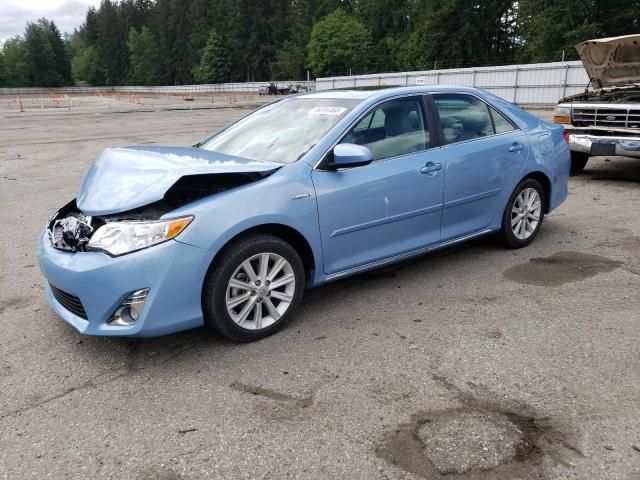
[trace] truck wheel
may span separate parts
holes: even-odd
[[[586,165],[589,159],[589,154],[584,153],[580,152],[571,152],[571,166],[570,173],[577,173],[582,172]]]

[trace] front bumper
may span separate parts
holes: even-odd
[[[40,268],[47,281],[45,286],[48,302],[58,315],[82,333],[92,335],[145,337],[162,335],[201,326],[203,322],[201,304],[201,291],[208,264],[205,250],[173,240],[133,253],[114,258],[99,252],[68,252],[52,248],[45,234],[40,237],[38,248]],[[115,311],[132,291],[149,287],[149,293],[143,311],[135,324],[127,326],[112,326],[107,324]],[[87,319],[81,318],[68,309],[55,298],[50,285],[79,299],[82,303]]]
[[[592,155],[616,155],[640,158],[640,135],[637,137],[621,137],[573,133],[569,133],[569,147],[571,151],[586,153]]]

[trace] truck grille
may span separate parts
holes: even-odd
[[[66,309],[75,315],[86,320],[88,319],[87,315],[83,306],[79,298],[61,290],[50,284],[50,287],[54,296],[59,303]]]
[[[573,107],[573,125],[577,127],[599,127],[622,128],[640,128],[640,108],[622,108],[600,107]]]

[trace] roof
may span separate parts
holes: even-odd
[[[313,92],[301,95],[306,98],[319,98],[342,99],[364,99],[368,98],[376,93],[376,91],[366,90],[323,90],[321,91]]]
[[[477,92],[478,90],[472,87],[452,85],[422,85],[418,86],[412,86],[392,87],[362,90],[356,89],[347,90],[343,89],[317,91],[301,95],[307,98],[353,99],[359,100],[384,98],[401,94],[422,94],[428,92]]]

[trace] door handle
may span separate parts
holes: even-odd
[[[425,166],[420,169],[420,173],[426,174],[430,173],[435,174],[437,171],[442,169],[442,164],[440,163],[428,162]]]
[[[524,149],[524,145],[523,144],[518,142],[514,142],[509,148],[509,152],[516,152],[520,151]]]

